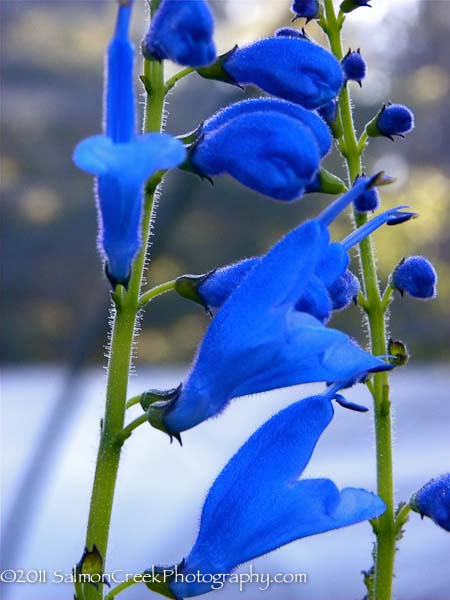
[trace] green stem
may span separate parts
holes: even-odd
[[[131,578],[127,581],[125,581],[115,587],[106,595],[104,600],[112,600],[119,594],[126,589],[137,583],[140,583],[139,579],[139,576],[133,576],[135,577]]]
[[[157,297],[166,293],[174,289],[175,287],[175,280],[172,280],[159,285],[158,285],[142,294],[140,298],[139,303],[140,307],[142,308],[152,300]]]
[[[165,84],[165,92],[166,94],[181,80],[187,76],[197,71],[191,67],[186,67],[178,72],[167,80]]]
[[[126,409],[128,409],[135,405],[139,404],[142,398],[143,394],[142,394],[135,396],[128,400],[126,404]]]
[[[122,446],[125,440],[129,438],[134,430],[141,425],[147,422],[147,417],[146,412],[132,421],[126,426],[122,430],[116,437],[116,443],[120,446]]]
[[[377,458],[377,481],[378,493],[386,504],[386,512],[377,519],[376,535],[375,590],[373,600],[391,600],[395,550],[395,532],[392,454],[392,431],[390,407],[388,374],[384,372],[375,374],[373,384],[373,393],[375,409],[376,452]],[[374,355],[381,356],[387,354],[386,331],[386,312],[380,294],[374,247],[370,238],[361,242],[359,255],[363,277],[366,300],[365,308],[368,318],[371,342],[371,349]],[[365,147],[366,140],[363,135],[359,143],[356,137],[348,85],[342,89],[339,104],[339,118],[343,134],[338,143],[347,165],[349,186],[362,171],[362,153]],[[326,18],[326,29],[332,51],[339,61],[344,57],[341,34],[342,19],[338,20],[335,13],[332,0],[325,0]],[[354,212],[355,227],[361,227],[368,219],[365,214]]]
[[[121,290],[116,307],[110,350],[105,411],[98,454],[87,530],[86,545],[89,549],[96,545],[103,559],[103,571],[106,557],[114,494],[121,451],[121,445],[117,443],[117,437],[123,431],[129,372],[132,355],[136,317],[140,309],[139,297],[144,271],[152,215],[154,194],[161,179],[161,174],[157,174],[148,183],[146,187],[142,225],[142,247],[134,262],[128,289],[125,293]],[[163,64],[155,61],[145,61],[144,70],[149,87],[145,111],[144,132],[160,132],[164,103]],[[103,596],[102,584],[96,590],[93,585],[86,584],[83,591],[84,600],[101,600]],[[76,600],[83,600],[78,592]],[[152,3],[152,10],[158,3]]]

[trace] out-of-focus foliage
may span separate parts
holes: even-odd
[[[108,329],[103,310],[109,287],[101,274],[95,246],[95,212],[90,179],[75,170],[70,159],[74,144],[81,138],[100,130],[102,56],[113,8],[108,3],[65,3],[20,1],[3,3],[2,36],[3,40],[2,185],[4,275],[3,280],[3,359],[7,361],[59,361],[68,359],[71,347],[88,319],[105,320],[103,340]],[[438,298],[427,305],[426,316],[420,302],[408,299],[394,301],[391,334],[407,341],[415,359],[440,359],[448,357],[450,281],[450,187],[449,162],[450,19],[446,3],[435,1],[401,3],[386,8],[383,23],[349,16],[348,45],[362,48],[369,69],[361,91],[351,83],[358,109],[357,119],[360,130],[387,99],[409,105],[416,115],[416,128],[406,141],[372,140],[367,162],[367,173],[384,168],[399,181],[382,192],[382,208],[406,203],[422,214],[420,219],[394,229],[386,228],[375,235],[381,272],[384,279],[404,255],[423,254],[433,261],[440,279]],[[231,261],[263,252],[281,235],[305,218],[316,213],[331,199],[311,194],[299,203],[283,207],[227,179],[217,180],[214,189],[191,174],[176,172],[164,186],[156,224],[150,275],[151,285],[187,272],[200,273]],[[141,360],[155,362],[189,360],[207,322],[199,307],[168,294],[154,304],[143,320],[139,343]],[[217,40],[219,53],[229,49],[230,39],[247,42],[290,22],[289,3],[246,2],[237,3],[211,2],[220,24]],[[242,93],[222,84],[212,84],[194,76],[178,85],[168,101],[168,130],[177,134],[192,130],[220,106],[243,97]],[[359,316],[356,307],[336,316],[336,324],[355,335],[359,328]],[[134,20],[136,42],[145,31],[144,8]],[[344,235],[348,228],[344,218],[333,231],[336,237]],[[343,175],[340,161],[329,160],[326,168]],[[318,32],[313,23],[307,26],[312,33]],[[102,337],[91,346],[101,347]]]

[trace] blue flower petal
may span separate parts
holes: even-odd
[[[315,137],[311,130],[292,117],[273,111],[257,111],[250,114],[243,114],[201,137],[194,147],[189,161],[201,176],[209,176],[228,174],[252,189],[275,199],[289,201],[297,199],[303,194],[305,187],[318,171],[321,156]]]
[[[260,40],[248,46],[236,49],[225,61],[223,67],[238,84],[253,84],[271,94],[299,104],[306,108],[313,109],[317,108],[336,97],[343,84],[343,76],[341,66],[332,54],[321,47],[306,40],[292,37],[275,37]]]
[[[296,403],[278,413],[257,430],[229,462],[211,487],[203,508],[198,537],[190,553],[177,571],[183,575],[196,572],[213,574],[228,573],[240,564],[253,559],[297,539],[360,522],[377,516],[385,511],[385,505],[378,497],[364,490],[347,488],[340,492],[332,481],[324,479],[298,480],[308,463],[319,437],[332,419],[333,411],[329,396],[312,396]],[[168,588],[178,597],[190,597],[211,591],[211,584],[172,581]]]
[[[275,98],[255,98],[234,103],[220,110],[208,120],[203,123],[201,130],[202,134],[208,134],[216,130],[232,120],[244,114],[250,114],[256,112],[274,111],[291,117],[299,121],[311,130],[315,137],[322,157],[326,155],[330,151],[332,143],[332,137],[329,128],[321,117],[315,112],[304,108],[298,104]]]

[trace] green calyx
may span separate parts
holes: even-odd
[[[175,600],[177,600],[177,598],[171,591],[169,587],[170,583],[174,580],[178,570],[182,568],[185,562],[184,559],[179,564],[168,566],[155,566],[145,571],[142,576],[142,580],[149,589],[165,597]]]
[[[388,348],[389,362],[397,366],[402,366],[406,365],[409,361],[410,355],[406,346],[401,340],[394,340],[391,338],[388,344]]]
[[[214,273],[214,269],[205,274],[199,275],[194,275],[188,274],[178,277],[175,282],[175,291],[182,297],[195,302],[199,304],[207,310],[209,310],[199,290],[200,286]]]
[[[174,437],[182,446],[181,435],[177,432],[168,431],[165,421],[165,417],[167,413],[174,405],[181,393],[182,384],[176,388],[164,391],[154,390],[149,390],[143,394],[140,402],[141,406],[147,415],[147,419],[151,426],[167,434],[170,438],[171,443]]]
[[[335,195],[343,193],[348,191],[346,186],[344,182],[338,177],[332,173],[327,170],[322,168],[319,173],[320,187],[318,191],[326,194],[331,194]]]
[[[210,66],[197,68],[196,71],[202,78],[224,82],[238,87],[242,87],[227,71],[225,67],[226,60],[240,47],[236,44],[231,50],[218,57],[216,61]]]

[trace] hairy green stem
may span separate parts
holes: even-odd
[[[175,287],[175,280],[172,280],[159,285],[158,285],[142,294],[140,298],[139,303],[140,307],[143,307],[155,298],[161,295],[173,290]]]
[[[116,443],[121,446],[125,440],[129,438],[134,430],[141,425],[147,422],[147,417],[146,413],[144,413],[131,422],[117,435],[116,439]]]
[[[128,381],[134,338],[136,317],[140,309],[139,297],[144,271],[152,215],[154,195],[162,175],[157,173],[147,184],[145,194],[142,228],[142,247],[134,262],[128,290],[117,289],[115,295],[117,299],[111,340],[105,413],[103,420],[87,529],[86,546],[90,551],[96,545],[102,557],[104,567],[107,550],[114,494],[121,451],[121,444],[116,442],[124,427]],[[144,66],[146,88],[148,92],[144,120],[144,132],[161,131],[164,97],[163,64],[146,60]],[[99,585],[97,590],[92,584],[84,584],[82,597],[77,585],[77,600],[101,600],[103,596],[103,586]]]
[[[140,576],[141,575],[137,575],[125,581],[115,587],[106,595],[104,600],[111,600],[123,591],[128,588],[137,583],[141,583]]]
[[[190,67],[186,67],[176,73],[166,81],[165,86],[165,91],[166,95],[180,80],[193,73],[196,72],[195,68]]]
[[[391,600],[395,552],[394,494],[393,487],[392,444],[392,430],[389,391],[389,380],[387,372],[375,374],[371,389],[374,400],[377,466],[377,481],[378,493],[386,504],[386,512],[376,520],[376,544],[374,586],[374,600]],[[366,299],[364,308],[368,319],[371,342],[371,349],[374,355],[381,356],[387,354],[386,329],[386,300],[381,298],[375,258],[375,251],[371,238],[361,241],[359,254]],[[363,135],[358,142],[355,132],[350,94],[347,84],[342,90],[339,102],[339,117],[342,135],[339,141],[339,147],[346,161],[350,187],[362,170],[361,158],[368,138]],[[343,20],[341,15],[336,17],[332,0],[325,0],[326,20],[325,26],[332,52],[340,61],[343,57],[341,31]],[[354,211],[355,226],[360,228],[367,220],[367,215]]]

